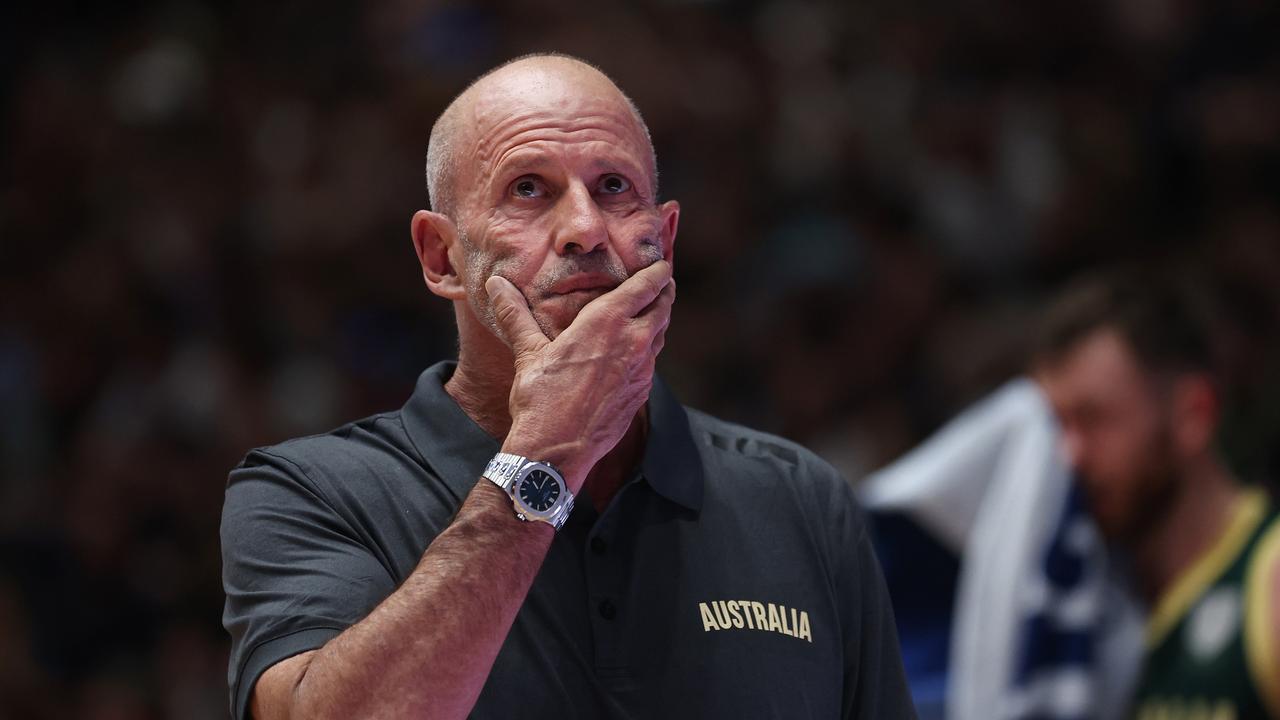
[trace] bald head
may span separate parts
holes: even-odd
[[[656,158],[648,128],[633,101],[606,75],[596,67],[577,58],[557,53],[542,53],[518,57],[489,71],[474,81],[447,106],[432,128],[426,160],[426,176],[429,200],[432,209],[446,216],[455,217],[460,189],[457,183],[469,174],[460,172],[461,164],[472,160],[476,142],[476,126],[479,115],[493,116],[504,108],[517,109],[524,103],[534,101],[535,96],[545,100],[549,93],[586,93],[601,97],[613,96],[626,107],[647,146],[650,181],[656,198],[658,180]]]

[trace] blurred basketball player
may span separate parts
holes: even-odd
[[[1060,422],[1066,455],[1085,491],[1091,511],[1109,543],[1127,557],[1137,589],[1149,611],[1145,668],[1134,699],[1133,717],[1143,720],[1244,720],[1250,718],[1280,718],[1280,524],[1275,506],[1262,491],[1242,486],[1222,460],[1215,442],[1221,403],[1207,330],[1189,297],[1171,282],[1141,273],[1114,273],[1085,280],[1069,289],[1047,312],[1033,366]]]

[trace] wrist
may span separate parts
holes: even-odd
[[[516,517],[522,521],[547,523],[558,530],[564,525],[573,509],[575,493],[569,486],[559,469],[546,461],[534,459],[511,453],[499,452],[490,461],[482,474],[483,478],[491,482],[510,496]]]
[[[480,478],[470,495],[463,512],[459,512],[459,519],[466,517],[472,521],[482,523],[488,532],[501,528],[513,533],[554,536],[554,530],[546,523],[521,521],[513,511],[512,498],[495,484],[486,478]]]
[[[581,469],[580,457],[581,453],[577,443],[557,443],[540,440],[531,434],[522,433],[514,426],[502,445],[500,451],[551,465],[561,474],[570,490],[576,493],[585,478],[586,470]]]

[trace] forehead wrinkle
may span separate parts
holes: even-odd
[[[555,98],[542,98],[528,104],[522,104],[512,96],[525,93],[516,93],[477,98],[472,107],[472,125],[483,135],[499,134],[508,127],[527,121],[554,123],[567,127],[584,121],[597,120],[615,123],[640,137],[645,135],[634,115],[628,108],[623,98],[603,99],[597,96],[563,92],[556,94]]]
[[[505,165],[513,154],[534,148],[537,144],[575,142],[577,136],[588,134],[581,142],[590,143],[602,143],[611,148],[620,148],[615,152],[595,153],[591,161],[593,166],[618,164],[620,160],[639,169],[648,164],[643,158],[629,157],[637,153],[644,155],[644,147],[633,147],[628,150],[625,145],[635,146],[639,141],[634,132],[619,134],[617,126],[612,126],[608,117],[587,117],[572,121],[567,128],[556,119],[528,118],[515,117],[502,122],[496,130],[532,119],[531,127],[522,128],[509,135],[494,132],[478,139],[475,156],[488,174],[494,174]]]
[[[619,146],[618,141],[624,139],[608,129],[597,126],[584,126],[570,130],[564,130],[557,128],[541,128],[527,130],[520,135],[533,135],[533,137],[516,136],[499,151],[494,159],[494,167],[500,167],[506,164],[511,156],[524,152],[536,152],[548,145],[562,145],[568,143],[566,150],[570,155],[588,153],[591,157],[590,162],[594,165],[613,164],[631,154],[624,149],[613,150]],[[586,146],[605,145],[603,151],[595,147]],[[576,137],[586,133],[587,137]]]

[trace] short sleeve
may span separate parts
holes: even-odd
[[[843,639],[845,644],[843,718],[854,719],[913,720],[917,717],[905,677],[893,611],[883,576],[869,537],[866,518],[848,485],[842,482],[841,492],[833,505],[837,510],[832,526],[839,539],[840,562],[837,588],[844,615],[842,623]]]
[[[268,450],[255,450],[230,475],[220,524],[225,600],[223,622],[232,639],[228,676],[231,695],[231,715],[237,720],[246,717],[252,689],[263,671],[284,659],[317,648],[369,613],[382,600],[393,592],[396,584],[385,567],[356,535],[320,489],[296,462]]]

